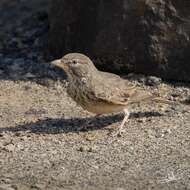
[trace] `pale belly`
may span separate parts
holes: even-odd
[[[126,106],[118,105],[116,105],[108,103],[101,103],[95,102],[97,103],[90,103],[85,105],[81,105],[82,108],[90,112],[97,114],[106,114],[120,112],[124,110]]]

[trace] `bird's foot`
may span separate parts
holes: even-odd
[[[118,141],[118,137],[122,137],[122,135],[126,130],[124,128],[120,128],[116,130],[115,129],[112,133],[111,131],[110,137],[111,135],[111,139],[109,139],[108,144],[112,144],[113,142]]]
[[[120,128],[118,129],[111,134],[112,137],[122,137],[122,134],[127,130],[123,128]]]
[[[112,134],[112,137],[121,137],[122,135],[126,130],[124,127],[127,120],[128,120],[130,113],[127,109],[124,110],[125,116],[122,122],[115,133],[114,131],[114,134]]]

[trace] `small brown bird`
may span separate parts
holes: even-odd
[[[92,61],[86,56],[82,54],[78,53],[71,53],[66,55],[61,59],[53,61],[52,64],[64,69],[68,76],[69,83],[67,89],[69,96],[78,104],[84,109],[88,111],[99,115],[101,114],[105,114],[124,111],[125,116],[116,134],[121,135],[125,123],[128,119],[130,113],[128,109],[131,105],[139,103],[146,103],[152,101],[169,104],[172,102],[165,100],[161,99],[152,94],[133,85],[130,85],[128,81],[121,78],[118,75],[97,70]]]

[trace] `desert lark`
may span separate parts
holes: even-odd
[[[135,104],[141,103],[145,103],[153,101],[163,103],[170,104],[171,102],[167,100],[162,99],[136,86],[130,84],[128,81],[121,78],[118,75],[97,70],[92,61],[86,56],[82,54],[78,53],[69,53],[62,58],[51,62],[51,63],[64,70],[68,76],[68,84],[67,91],[70,97],[79,105],[84,109],[88,111],[99,115],[102,114],[106,114],[118,112],[124,112],[125,116],[118,129],[115,135],[120,135],[124,130],[124,126],[130,115],[129,108]]]

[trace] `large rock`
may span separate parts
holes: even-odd
[[[51,0],[50,19],[49,47],[52,54],[59,57],[66,53],[75,51],[84,53],[96,59],[95,64],[104,69],[115,72],[124,72],[133,71],[160,76],[166,79],[185,80],[190,81],[190,0]]]

